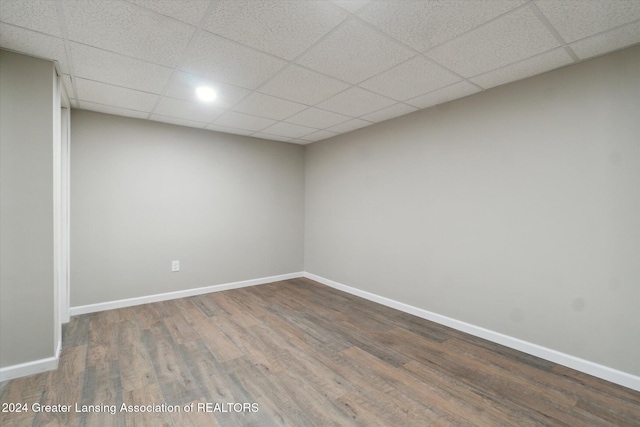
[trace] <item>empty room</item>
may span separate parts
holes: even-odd
[[[640,0],[0,0],[0,426],[640,426]]]

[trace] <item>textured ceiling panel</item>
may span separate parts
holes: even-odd
[[[208,0],[129,0],[133,3],[137,5],[175,19],[195,26],[200,22],[204,13],[212,2]]]
[[[200,87],[210,87],[216,91],[217,97],[215,105],[221,108],[229,109],[252,92],[250,90],[236,86],[221,83],[197,76],[185,72],[177,71],[166,88],[165,92],[165,96],[195,102],[199,101],[194,89]]]
[[[292,64],[278,74],[272,79],[259,88],[260,92],[277,96],[309,105],[313,105],[326,99],[349,87],[349,85],[343,82],[296,65]]]
[[[124,88],[103,83],[80,78],[76,78],[75,82],[78,92],[78,99],[82,101],[86,101],[98,103],[113,107],[117,107],[145,112],[150,112],[153,108],[158,98],[155,94]]]
[[[257,116],[264,117],[276,120],[282,120],[299,112],[308,107],[305,105],[259,93],[253,93],[236,105],[232,110]]]
[[[408,114],[417,110],[417,108],[405,104],[400,103],[390,106],[366,115],[361,118],[373,122],[379,122],[400,116]]]
[[[160,94],[167,83],[173,69],[106,51],[77,43],[71,42],[71,53],[75,64],[74,69],[75,75],[79,77],[134,89]]]
[[[346,121],[351,119],[350,117],[328,111],[322,110],[315,108],[309,108],[287,119],[286,121],[295,124],[312,127],[321,128],[326,128]]]
[[[254,89],[274,74],[285,65],[285,61],[207,32],[203,31],[187,52],[182,65],[181,70],[222,82],[236,85],[250,89]]]
[[[480,89],[467,81],[463,81],[452,85],[415,98],[407,101],[408,104],[421,108],[425,108],[443,103],[479,92]]]
[[[57,62],[62,81],[72,107],[211,130],[301,144],[310,143],[502,85],[640,43],[640,0],[334,0],[266,0],[0,0],[0,47]],[[209,103],[200,102],[194,90],[209,85],[218,95]]]
[[[305,135],[303,141],[309,142],[313,142],[329,138],[338,135],[339,133],[327,131],[328,130],[321,130],[308,135]]]
[[[51,60],[57,61],[62,73],[70,73],[69,69],[64,42],[64,40],[50,35],[41,33],[24,28],[2,23],[0,23],[0,46],[12,50],[20,52],[27,52],[33,56]]]
[[[523,8],[511,14],[506,15],[441,46],[427,52],[427,56],[465,77],[471,77],[518,61],[543,52],[559,46],[559,43],[529,8]],[[527,28],[527,31],[518,31],[522,28]]]
[[[395,101],[385,97],[365,90],[358,87],[353,87],[317,105],[321,108],[349,116],[356,117],[370,113],[395,103]]]
[[[571,56],[562,48],[558,48],[541,54],[535,57],[527,59],[481,75],[471,79],[471,81],[486,89],[513,81],[521,79],[538,74],[550,69],[554,69],[568,64],[572,62]]]
[[[523,4],[525,0],[473,1],[467,0],[403,1],[400,8],[397,0],[388,1],[373,1],[364,9],[358,13],[359,17],[379,28],[386,33],[419,51],[425,51],[513,9]]]
[[[284,137],[297,138],[317,131],[317,129],[307,127],[283,122],[280,122],[273,125],[262,130],[263,133],[276,135]]]
[[[80,108],[85,110],[94,111],[106,114],[143,119],[148,117],[148,113],[123,108],[115,107],[107,105],[90,102],[82,101],[77,101],[78,105],[74,108]]]
[[[56,2],[48,0],[2,0],[0,3],[0,21],[43,33],[59,37],[63,36],[58,19],[58,14]]]
[[[215,2],[215,8],[204,27],[208,31],[289,60],[294,59],[346,18],[347,14],[328,2],[307,0],[303,2],[286,0],[257,1],[253,0],[227,0]]]
[[[70,40],[122,54],[134,57],[157,64],[174,67],[194,32],[195,28],[188,25],[125,2],[105,1],[64,1],[66,27],[68,31],[68,36]]]
[[[359,119],[353,119],[349,121],[338,125],[334,125],[327,130],[338,133],[343,133],[348,132],[365,127],[371,125],[371,122]]]
[[[154,111],[155,114],[199,122],[210,123],[226,111],[220,108],[219,108],[212,103],[205,106],[200,103],[191,102],[172,98],[164,97],[159,102]]]
[[[629,46],[636,43],[640,40],[640,21],[620,27],[570,44],[571,48],[581,60]]]
[[[63,74],[61,77],[61,80],[64,87],[67,95],[72,98],[74,97],[74,92],[71,79],[71,76],[67,74]]]
[[[414,55],[410,50],[392,41],[358,21],[353,20],[347,22],[316,45],[312,50],[301,57],[296,62],[307,67],[350,83],[357,83],[392,67]]]
[[[402,101],[439,88],[444,87],[461,80],[461,78],[421,56],[417,56],[387,71],[364,82],[358,85],[374,92],[381,94],[394,99]]]
[[[214,121],[214,124],[234,128],[250,130],[255,131],[259,131],[275,123],[276,121],[264,118],[231,111],[227,111],[220,117]]]
[[[578,1],[556,0],[539,0],[535,3],[563,38],[565,42],[569,43],[640,19],[640,2],[633,0],[586,0]]]
[[[340,7],[349,12],[354,13],[361,9],[365,5],[371,1],[369,0],[333,0],[330,2]]]

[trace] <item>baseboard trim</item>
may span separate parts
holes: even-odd
[[[308,272],[303,272],[305,277],[331,287],[363,298],[452,328],[523,352],[579,371],[640,392],[640,377],[564,353],[532,343],[481,327],[435,313],[375,294],[342,284]]]
[[[58,369],[59,358],[61,349],[61,343],[58,342],[56,352],[54,357],[45,358],[24,363],[8,366],[0,369],[0,382],[2,382],[47,371]]]
[[[2,382],[26,376],[57,369],[58,367],[62,345],[61,339],[59,339],[56,345],[55,356],[15,365],[8,366],[0,369],[0,382]]]
[[[156,302],[169,300],[215,292],[263,284],[296,278],[303,277],[303,272],[292,273],[236,282],[190,289],[146,296],[118,300],[74,307],[70,307],[70,315],[72,316],[108,310],[133,306]]]
[[[57,343],[56,351],[55,356],[55,358],[59,360],[61,354],[62,346],[62,339],[59,339]]]

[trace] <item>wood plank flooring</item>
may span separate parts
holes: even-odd
[[[371,302],[302,278],[288,281],[72,317],[64,329],[60,365],[58,370],[9,381],[0,385],[0,403],[29,403],[29,412],[0,414],[0,426],[21,426],[337,426],[640,426],[640,393]],[[123,405],[177,405],[178,409],[193,404],[194,411],[122,412]],[[70,413],[33,412],[31,404],[72,406]],[[257,404],[257,411],[237,411],[245,406],[228,407],[233,404]],[[84,411],[82,405],[101,408],[104,412]],[[196,410],[209,402],[211,412]]]

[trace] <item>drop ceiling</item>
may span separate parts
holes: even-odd
[[[307,144],[501,85],[617,50],[640,42],[640,0],[500,0],[364,1],[190,0],[72,1],[0,0],[0,47],[56,61],[73,107],[113,114],[280,141]],[[207,84],[219,93],[216,101],[207,104],[197,101],[194,88]]]

